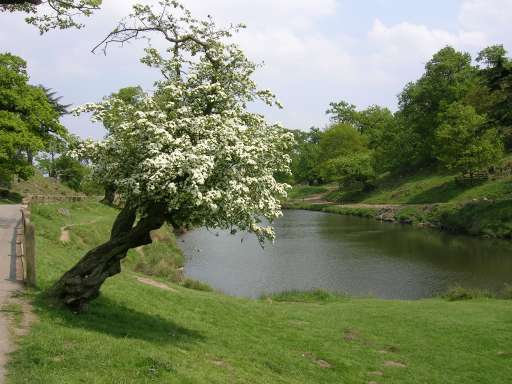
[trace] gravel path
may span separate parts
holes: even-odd
[[[14,291],[21,287],[16,281],[16,227],[21,218],[20,205],[0,205],[0,310],[4,307]],[[0,384],[4,382],[5,368],[8,353],[12,351],[13,346],[10,340],[10,335],[8,327],[8,321],[5,312],[0,311]]]

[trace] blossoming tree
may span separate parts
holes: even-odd
[[[174,226],[201,226],[250,231],[262,241],[274,238],[273,229],[262,222],[264,218],[271,222],[281,215],[280,199],[286,195],[287,186],[273,179],[276,172],[287,172],[290,160],[286,154],[294,138],[278,125],[268,124],[262,116],[248,111],[247,104],[259,99],[270,105],[278,104],[271,91],[258,89],[251,78],[256,68],[236,45],[228,43],[232,33],[243,26],[219,29],[209,17],[205,22],[195,19],[177,0],[162,0],[159,11],[147,6],[135,5],[133,14],[119,25],[105,40],[105,44],[140,37],[140,33],[156,33],[172,44],[163,54],[152,47],[147,49],[143,62],[162,71],[163,79],[156,84],[154,93],[145,96],[135,105],[114,97],[102,102],[83,106],[80,111],[92,112],[94,119],[101,121],[116,119],[103,142],[84,142],[77,151],[77,155],[85,155],[93,161],[95,177],[103,184],[114,184],[124,204],[112,227],[110,240],[91,250],[52,287],[51,294],[72,309],[79,310],[88,302],[98,296],[101,285],[109,277],[121,271],[121,262],[128,250],[151,242],[150,232],[167,222]]]
[[[79,21],[83,17],[87,17],[92,15],[94,11],[99,10],[103,0],[0,0],[0,12],[21,12],[30,15],[25,18],[26,23],[36,26],[39,30],[41,35],[53,29],[82,28],[84,25]]]

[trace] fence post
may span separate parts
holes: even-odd
[[[26,283],[30,286],[35,287],[36,283],[36,277],[35,254],[35,226],[27,220],[25,224],[25,233],[24,235],[25,239],[24,249],[25,259],[26,279]]]

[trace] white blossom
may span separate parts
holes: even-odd
[[[262,224],[263,217],[270,223],[281,215],[280,201],[286,196],[287,185],[276,181],[274,175],[278,172],[289,172],[290,158],[287,154],[293,142],[293,137],[278,124],[268,124],[261,115],[247,112],[247,104],[259,99],[267,105],[279,105],[271,90],[258,90],[251,77],[256,68],[235,45],[221,42],[232,33],[216,34],[214,40],[206,40],[213,29],[211,22],[204,28],[187,14],[185,20],[197,38],[212,42],[207,49],[190,44],[184,47],[194,54],[186,59],[181,55],[165,59],[155,49],[148,49],[143,62],[161,69],[165,79],[157,83],[154,93],[145,97],[135,105],[116,98],[109,98],[97,104],[86,104],[74,112],[93,112],[93,119],[106,122],[115,120],[116,124],[110,124],[108,136],[100,143],[85,142],[75,151],[93,160],[95,177],[104,184],[114,184],[124,200],[139,207],[163,202],[177,225],[199,225],[229,229],[234,227],[255,233],[260,240],[275,237],[271,226]],[[177,77],[176,68],[187,69]]]

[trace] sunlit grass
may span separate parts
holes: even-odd
[[[512,306],[510,301],[483,298],[452,302],[441,299],[413,301],[388,301],[372,299],[353,299],[321,291],[284,293],[265,300],[238,299],[213,292],[203,292],[187,289],[163,277],[151,277],[173,289],[166,290],[140,283],[132,269],[136,253],[126,265],[123,273],[107,281],[99,299],[92,303],[86,313],[77,315],[49,304],[38,290],[33,297],[38,320],[29,336],[22,339],[19,350],[13,354],[9,369],[8,383],[50,384],[55,383],[323,383],[449,383],[509,383],[512,376]],[[39,206],[32,211],[37,234],[39,289],[46,289],[89,248],[107,238],[116,210],[93,203],[81,205],[65,204],[71,216],[58,215],[56,206]],[[70,243],[61,243],[58,236],[61,226],[84,222],[72,231]],[[174,252],[170,242],[169,255]]]

